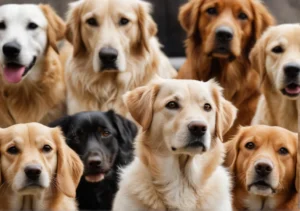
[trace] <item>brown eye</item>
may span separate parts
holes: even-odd
[[[204,106],[204,110],[208,112],[212,110],[212,108],[210,104],[206,103]]]
[[[239,19],[243,20],[247,20],[248,18],[248,16],[243,12],[241,12],[238,16]]]
[[[216,8],[214,7],[210,7],[212,8],[209,8],[205,11],[210,15],[217,15],[217,13],[218,13]]]
[[[284,147],[280,148],[278,152],[279,152],[280,155],[286,155],[290,152]]]
[[[272,51],[274,53],[278,54],[283,53],[284,50],[283,49],[281,46],[277,46],[273,48]]]
[[[48,153],[52,151],[52,147],[48,145],[44,145],[42,149],[44,151],[42,152]]]
[[[9,148],[8,147],[7,152],[10,154],[15,155],[19,153],[19,151],[17,147],[15,146],[13,146]]]
[[[119,25],[123,26],[128,24],[129,22],[130,21],[126,18],[121,18],[119,24]]]
[[[169,102],[166,106],[166,108],[170,109],[171,110],[179,109],[179,104],[177,103],[178,102],[173,101]]]
[[[108,131],[102,131],[101,134],[101,136],[106,137],[110,136],[112,134]]]
[[[98,23],[96,19],[94,18],[90,18],[85,22],[91,26],[98,26]]]
[[[253,142],[250,142],[246,143],[245,147],[250,150],[254,149],[255,148],[255,144]]]

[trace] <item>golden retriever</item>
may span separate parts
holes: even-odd
[[[83,165],[79,157],[66,144],[59,128],[52,129],[37,123],[31,123],[27,124],[19,124],[0,130],[0,210],[55,210],[59,211],[66,210],[77,210],[77,205],[75,199],[76,189],[83,171]]]
[[[234,139],[226,143],[227,150],[226,165],[230,167],[233,174],[235,183],[233,191],[234,201],[234,205],[237,210],[246,210],[250,211],[265,210],[296,210],[298,203],[296,177],[297,149],[298,135],[283,128],[275,126],[258,125],[241,128]]]
[[[58,17],[50,6],[46,5],[41,5],[25,4],[20,5],[14,4],[0,5],[0,104],[0,127],[6,127],[17,123],[38,122],[46,124],[63,115],[65,111],[65,86],[63,69],[59,59],[56,42],[64,37],[65,25],[62,19]]]
[[[133,211],[150,210],[172,210],[191,211],[202,210],[227,211],[231,210],[231,197],[230,192],[231,186],[229,174],[221,165],[223,161],[223,148],[222,137],[229,129],[233,123],[236,116],[236,108],[228,101],[223,98],[220,87],[214,81],[202,82],[191,80],[181,80],[163,79],[150,85],[138,88],[125,95],[125,102],[131,115],[142,126],[142,131],[136,141],[136,156],[133,162],[123,170],[121,177],[120,188],[116,196],[113,207],[113,211],[129,210]]]
[[[261,76],[262,80],[262,90],[263,94],[260,99],[256,113],[251,124],[263,124],[283,127],[294,132],[298,132],[298,113],[300,112],[297,108],[297,99],[299,99],[300,93],[300,49],[296,46],[300,46],[300,24],[286,24],[270,27],[256,44],[250,55],[251,63]]]
[[[150,4],[139,0],[85,0],[72,3],[67,20],[67,39],[73,44],[74,48],[73,55],[67,63],[66,75],[67,81],[68,114],[72,114],[83,111],[90,110],[98,110],[105,111],[109,109],[114,109],[122,114],[126,114],[121,96],[127,91],[147,83],[158,75],[165,78],[175,77],[177,73],[173,68],[165,55],[161,52],[159,44],[156,37],[157,27],[150,15]]]
[[[250,125],[255,112],[258,99],[260,95],[259,88],[259,76],[256,71],[251,68],[248,56],[251,49],[266,28],[274,23],[274,19],[261,2],[257,0],[213,0],[209,1],[201,0],[191,0],[180,8],[179,19],[180,23],[187,33],[186,48],[187,60],[179,71],[178,78],[183,79],[192,79],[206,81],[214,77],[219,82],[224,89],[224,94],[225,98],[233,103],[239,110],[235,124],[226,136],[225,141],[230,136],[236,132],[238,125]]]

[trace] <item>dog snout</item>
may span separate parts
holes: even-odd
[[[88,164],[90,168],[100,168],[101,166],[101,162],[102,164],[101,158],[98,156],[92,156],[88,158]]]
[[[289,65],[285,65],[284,69],[285,75],[289,78],[294,78],[298,76],[300,72],[300,65],[298,64],[287,64]]]
[[[3,47],[2,52],[3,50],[3,53],[6,57],[10,59],[14,59],[18,57],[21,51],[21,45],[14,41],[12,42],[6,43]]]
[[[221,42],[228,42],[232,40],[233,38],[233,31],[230,27],[224,26],[222,26],[218,28],[217,27],[216,32],[215,30],[217,40]]]
[[[201,136],[205,135],[205,134],[207,130],[207,125],[204,123],[200,121],[192,121],[192,122],[188,124],[188,128],[191,134],[195,136]]]
[[[100,60],[104,63],[112,63],[116,61],[118,56],[118,51],[116,49],[109,47],[105,47],[100,50],[99,55]]]
[[[32,180],[36,180],[39,179],[40,176],[42,171],[42,167],[40,165],[36,164],[31,164],[33,165],[29,165],[25,167],[24,171],[28,179]]]
[[[273,168],[272,164],[268,162],[264,161],[259,161],[261,162],[257,162],[255,165],[255,171],[257,174],[258,175],[262,177],[266,177],[267,176],[272,172]]]

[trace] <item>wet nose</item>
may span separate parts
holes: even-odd
[[[258,175],[262,177],[268,176],[272,171],[273,169],[273,167],[269,164],[265,162],[260,162],[255,165],[255,170]]]
[[[296,64],[289,64],[285,66],[284,69],[285,75],[290,78],[294,78],[298,76],[300,72],[300,65]]]
[[[188,124],[188,128],[191,134],[195,136],[201,136],[205,135],[205,134],[207,130],[207,125],[200,121],[192,121],[192,122]]]
[[[222,26],[218,28],[217,27],[215,34],[216,32],[216,37],[218,41],[224,42],[228,42],[232,40],[233,38],[233,33],[232,29],[226,26]]]
[[[35,180],[37,180],[40,176],[42,171],[42,167],[40,165],[34,164],[33,165],[29,165],[25,167],[24,171],[28,179]]]
[[[14,59],[18,57],[21,51],[21,47],[18,43],[14,41],[15,42],[11,42],[7,43],[4,45],[2,50],[4,55],[8,58],[10,59]]]
[[[118,56],[118,51],[116,49],[108,47],[107,47],[100,49],[99,56],[100,60],[104,63],[110,63],[115,62]]]
[[[98,168],[100,167],[102,162],[99,156],[93,156],[88,159],[88,164],[90,168]]]

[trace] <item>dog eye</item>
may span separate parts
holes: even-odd
[[[284,50],[283,49],[281,46],[277,46],[273,48],[272,51],[274,53],[278,54],[283,53]]]
[[[255,148],[255,144],[253,142],[250,142],[246,143],[245,147],[250,150],[254,149]]]
[[[217,9],[214,7],[210,7],[212,8],[209,8],[205,11],[210,15],[216,15],[217,13]]]
[[[38,26],[38,25],[32,22],[30,22],[27,27],[29,30],[34,30],[39,27]]]
[[[44,145],[42,149],[44,151],[42,152],[48,153],[52,151],[52,150],[51,146],[47,145]]]
[[[6,29],[6,26],[3,20],[1,23],[0,21],[0,30],[2,30]]]
[[[101,134],[101,136],[106,137],[110,136],[112,134],[108,131],[102,131]]]
[[[119,24],[119,25],[123,26],[128,24],[129,22],[130,21],[126,18],[121,18]]]
[[[10,155],[11,154],[15,155],[19,153],[19,151],[17,147],[13,146],[9,148],[8,147],[7,151]]]
[[[284,155],[286,155],[290,152],[285,148],[283,147],[279,149],[279,154]]]
[[[241,12],[238,16],[239,19],[244,20],[248,19],[248,17],[245,13]]]
[[[178,107],[180,107],[178,103],[174,101],[169,102],[166,106],[166,108],[173,110],[178,109],[180,108]]]
[[[206,103],[204,106],[204,110],[208,112],[212,110],[212,106],[210,104]]]
[[[90,25],[91,26],[98,26],[98,23],[96,19],[94,18],[90,18],[88,19],[87,19],[86,23]]]

